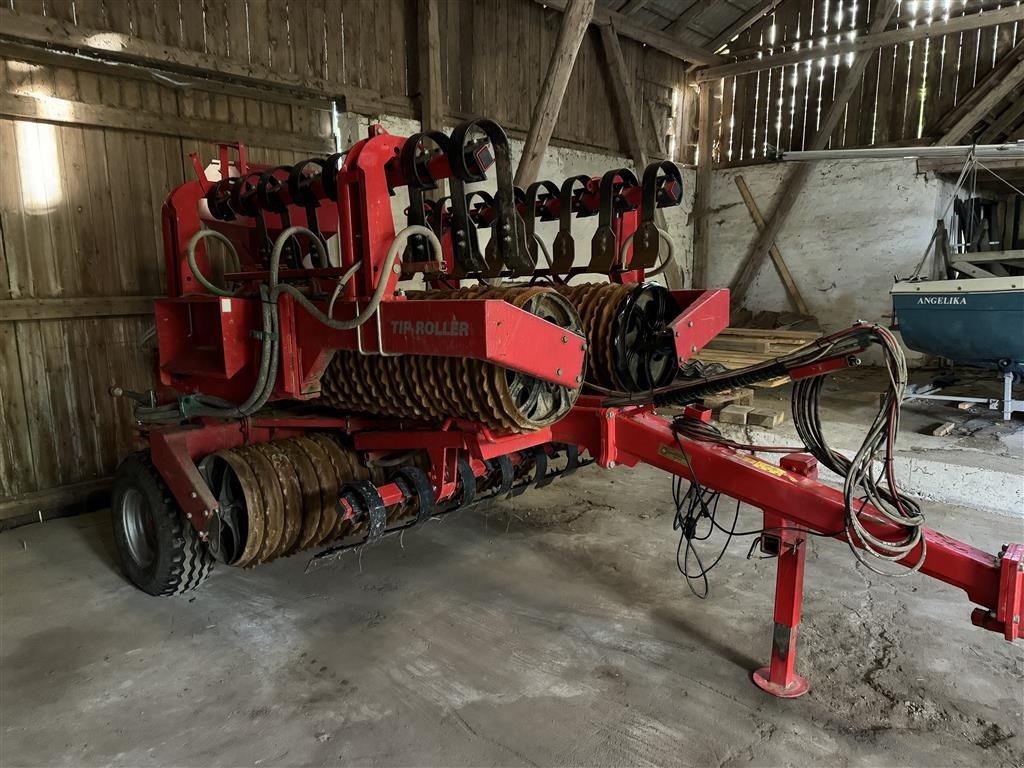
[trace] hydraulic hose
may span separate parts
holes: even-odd
[[[645,273],[645,278],[653,277],[660,274],[673,262],[674,256],[674,245],[670,237],[666,231],[660,228],[657,228],[659,236],[668,247],[667,255],[656,268]],[[623,269],[629,269],[625,261],[626,255],[628,250],[632,244],[634,238],[635,232],[628,236],[620,250],[620,262],[624,265]]]
[[[312,237],[319,252],[325,251],[319,239],[307,228],[296,226],[285,230],[278,239],[271,255],[271,282],[272,298],[275,303],[280,293],[288,293],[316,319],[324,325],[335,330],[349,330],[361,326],[376,312],[386,291],[389,277],[400,254],[409,238],[417,235],[426,237],[434,252],[434,260],[441,261],[443,257],[440,241],[430,228],[422,225],[410,225],[399,232],[388,249],[376,288],[367,305],[353,318],[346,320],[337,320],[322,312],[303,293],[293,286],[286,284],[277,284],[277,274],[280,257],[284,242],[295,234],[305,234]]]
[[[216,286],[201,272],[196,260],[196,249],[199,242],[207,238],[213,238],[226,246],[238,270],[241,270],[239,257],[233,243],[227,236],[217,230],[211,229],[200,229],[188,241],[186,252],[188,265],[194,277],[206,290],[215,295],[223,297],[232,297],[235,293]]]
[[[275,241],[271,256],[269,284],[260,287],[263,315],[261,356],[255,386],[245,402],[234,407],[221,399],[198,394],[192,399],[196,405],[185,406],[185,400],[152,408],[141,407],[136,410],[136,417],[143,422],[177,421],[192,416],[208,416],[216,418],[242,418],[260,410],[271,397],[279,365],[279,348],[277,302],[282,292],[292,296],[321,323],[336,330],[348,330],[361,326],[377,311],[387,286],[387,278],[409,237],[419,235],[426,237],[434,250],[436,261],[442,258],[441,244],[431,229],[420,225],[411,225],[399,232],[392,243],[385,258],[383,271],[369,303],[356,317],[349,320],[336,320],[320,311],[306,296],[293,286],[278,282],[280,260],[285,244],[297,234],[309,237],[323,264],[327,262],[326,250],[320,237],[305,227],[291,227],[282,232]],[[214,230],[203,230],[190,240],[190,266],[200,283],[217,295],[232,296],[205,280],[194,263],[194,244],[211,232],[214,237],[225,237]],[[341,276],[336,294],[351,279],[362,262],[353,266]]]

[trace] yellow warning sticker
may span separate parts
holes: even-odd
[[[741,455],[739,458],[760,470],[778,477],[788,477],[789,475],[784,469],[756,458]]]

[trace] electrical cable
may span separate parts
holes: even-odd
[[[686,419],[679,417],[673,422],[673,430],[678,448],[687,466],[690,482],[686,494],[682,492],[683,477],[677,476],[672,477],[672,497],[675,509],[672,529],[680,532],[676,555],[677,568],[684,577],[691,592],[700,599],[707,599],[710,589],[708,573],[720,563],[734,538],[749,536],[760,536],[773,531],[788,531],[826,538],[833,538],[844,533],[845,529],[832,532],[819,532],[797,526],[770,527],[741,531],[736,530],[741,502],[737,500],[732,522],[728,529],[716,521],[721,493],[702,486],[676,431],[677,423]],[[708,540],[715,530],[725,534],[726,540],[710,564],[705,566],[694,542]],[[699,567],[697,573],[691,573],[689,563],[691,556]],[[708,519],[708,528],[701,534],[698,527],[702,519]],[[699,592],[693,584],[699,579],[704,587]],[[756,540],[748,552],[747,558],[751,557]]]
[[[901,492],[897,486],[893,464],[896,437],[899,429],[899,408],[907,385],[906,359],[896,339],[888,330],[878,325],[861,324],[821,339],[817,349],[803,355],[790,355],[786,359],[792,368],[808,359],[847,354],[852,346],[871,342],[881,347],[886,366],[888,382],[878,411],[852,460],[831,449],[824,438],[819,407],[826,373],[799,379],[794,384],[792,403],[794,422],[805,448],[787,448],[741,444],[724,437],[714,426],[681,416],[673,420],[673,432],[688,468],[692,487],[682,496],[680,480],[673,478],[673,499],[677,507],[674,529],[682,531],[677,553],[677,564],[695,595],[702,597],[707,595],[707,573],[721,558],[724,551],[706,568],[691,542],[707,539],[713,528],[727,534],[726,548],[735,536],[763,533],[767,530],[740,532],[716,523],[717,493],[700,485],[680,438],[756,452],[780,452],[809,451],[825,467],[844,478],[844,529],[828,533],[788,527],[815,536],[844,537],[858,561],[871,571],[886,576],[903,576],[920,569],[927,554],[923,531],[924,518],[918,503]],[[877,561],[901,562],[914,554],[916,550],[920,553],[915,563],[895,573],[878,568]],[[696,523],[705,518],[709,520],[707,535],[698,535]],[[704,589],[699,593],[690,580],[703,579]],[[695,574],[688,567],[691,554],[699,566]],[[884,532],[877,530],[879,522],[885,526]],[[872,508],[868,517],[864,514],[869,504]]]

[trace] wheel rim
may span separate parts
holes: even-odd
[[[674,378],[678,364],[675,350],[674,335],[668,324],[678,312],[678,307],[667,290],[655,285],[643,284],[632,292],[614,322],[616,374],[627,391],[640,391],[667,385]]]
[[[246,491],[252,496],[252,489],[246,489],[234,466],[225,456],[218,452],[203,459],[199,467],[218,504],[217,514],[209,521],[210,531],[209,548],[217,559],[228,564],[236,564],[243,556],[250,534],[249,506]]]
[[[149,504],[141,491],[135,488],[129,488],[122,497],[120,513],[129,555],[140,568],[148,568],[155,560],[157,548],[156,526]]]

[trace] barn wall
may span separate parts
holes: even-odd
[[[151,298],[164,290],[159,209],[167,192],[192,176],[190,151],[211,159],[218,141],[246,141],[253,161],[281,164],[334,151],[332,106],[351,122],[354,115],[398,115],[407,129],[416,125],[417,91],[416,0],[0,0],[0,226],[0,419],[5,437],[0,443],[0,519],[73,501],[104,488],[118,460],[133,448],[129,403],[108,396],[111,385],[143,391],[152,385],[153,351],[142,343],[151,322]],[[508,128],[518,152],[558,30],[561,15],[527,0],[492,0],[488,2],[442,2],[443,82],[450,124],[473,114],[493,117]],[[594,29],[585,38],[552,143],[562,146],[541,171],[549,176],[624,163],[604,80],[599,36]],[[621,45],[641,108],[642,134],[652,156],[664,156],[674,88],[683,82],[684,64],[625,39]],[[90,55],[86,58],[60,51],[69,46]]]
[[[132,449],[130,407],[107,394],[112,385],[143,391],[151,386],[152,356],[141,342],[151,323],[151,297],[164,291],[160,207],[168,190],[192,176],[190,151],[211,158],[215,143],[252,133],[251,158],[260,162],[287,163],[334,147],[328,105],[219,95],[212,90],[179,89],[152,81],[6,58],[0,60],[0,303],[0,417],[5,437],[0,443],[0,517],[70,497],[68,487],[83,493],[101,486],[117,461]]]
[[[166,69],[194,72],[336,100],[347,110],[367,114],[384,113],[416,118],[418,93],[417,0],[0,0],[0,25],[8,36],[77,47],[98,55],[152,63]],[[455,120],[481,115],[494,119],[513,132],[526,132],[557,36],[562,14],[527,0],[474,0],[470,2],[441,2],[440,35],[443,89],[448,116]],[[552,139],[612,151],[623,151],[611,113],[598,29],[591,27],[583,41]],[[631,40],[621,39],[621,46],[640,112],[641,134],[651,155],[667,155],[666,137],[671,120],[673,90],[683,86],[686,68],[683,62]]]
[[[915,160],[818,163],[801,196],[807,203],[795,207],[776,242],[812,314],[818,318],[826,332],[843,328],[860,319],[888,324],[891,307],[888,292],[895,274],[910,275],[925,252],[940,212],[940,197],[947,192],[933,175],[918,173]],[[735,185],[735,177],[742,174],[761,210],[770,212],[775,204],[780,184],[790,166],[783,164],[760,165],[714,171],[709,219],[709,286],[728,285],[755,240],[755,227]],[[785,291],[769,259],[765,261],[746,296],[745,306],[752,311],[779,311],[789,307]]]

